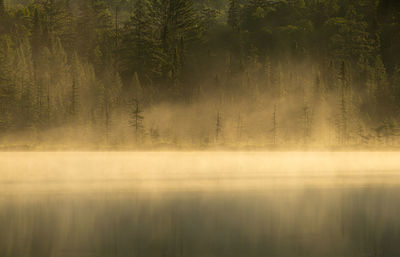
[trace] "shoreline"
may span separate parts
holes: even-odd
[[[81,146],[59,145],[49,145],[45,146],[41,145],[0,145],[0,152],[400,152],[400,146],[319,146],[310,146],[306,147],[296,146],[217,146],[202,147],[184,146],[141,146],[137,147],[125,146]]]

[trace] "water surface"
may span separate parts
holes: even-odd
[[[381,256],[400,256],[400,153],[262,153],[230,153],[226,152],[178,153],[62,153],[0,153],[0,256],[166,256]]]

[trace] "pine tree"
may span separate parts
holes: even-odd
[[[217,112],[215,128],[216,135],[215,137],[216,143],[219,143],[222,136],[222,128],[223,130],[222,123],[222,119],[220,111]]]
[[[397,110],[400,110],[400,67],[395,67],[392,77],[392,83],[393,87],[394,101],[396,104]]]
[[[55,124],[64,122],[64,117],[58,113],[61,111],[68,114],[69,102],[65,103],[65,99],[70,99],[67,89],[69,89],[74,76],[73,71],[77,70],[78,62],[77,58],[73,57],[72,60],[72,64],[69,63],[67,54],[62,44],[61,40],[55,40],[52,46],[52,48],[42,54],[41,68],[49,71],[49,81],[47,81],[47,105],[50,121]],[[71,65],[73,68],[71,71]]]
[[[264,71],[265,87],[266,89],[270,89],[270,85],[272,84],[271,69],[271,65],[270,58],[267,56],[265,60],[264,67]]]
[[[307,103],[304,103],[303,110],[303,119],[302,117],[303,123],[303,141],[305,145],[307,145],[311,136],[312,117],[312,113],[310,112],[310,108]]]
[[[339,90],[340,104],[339,108],[340,112],[340,116],[338,125],[339,135],[339,143],[341,144],[345,144],[347,143],[348,131],[348,112],[346,99],[345,94],[347,87],[348,83],[347,76],[346,64],[343,60],[341,63],[339,75],[340,86]]]
[[[104,1],[96,0],[91,1],[79,1],[78,10],[76,16],[76,23],[79,28],[77,36],[76,48],[81,57],[85,57],[89,60],[94,60],[96,69],[100,69],[103,62],[111,62],[112,52],[116,47],[111,47],[115,40],[114,28],[112,22],[112,18],[107,5]]]
[[[345,144],[347,143],[348,133],[348,117],[347,102],[346,102],[344,90],[342,88],[341,92],[340,105],[340,115],[339,134],[339,140],[340,144]]]
[[[5,12],[5,5],[4,0],[0,0],[0,20],[2,18]]]
[[[386,69],[383,62],[381,57],[379,56],[377,56],[375,61],[374,74],[375,81],[376,85],[376,90],[377,90],[376,94],[381,97],[384,97],[389,91],[387,87],[387,76]]]
[[[6,21],[5,16],[6,12],[5,9],[4,0],[0,0],[0,34],[3,34],[5,32],[6,26]]]
[[[7,131],[13,124],[13,108],[15,105],[15,87],[14,87],[11,74],[13,68],[12,63],[14,58],[13,54],[13,50],[11,47],[11,39],[7,36],[2,36],[0,39],[0,130]]]
[[[78,96],[78,89],[77,84],[75,79],[73,78],[71,90],[71,116],[75,119],[78,112],[78,105],[79,101]]]
[[[18,104],[17,116],[15,120],[18,128],[24,128],[33,127],[37,125],[39,117],[39,111],[36,105],[36,97],[37,91],[35,90],[34,77],[34,71],[29,40],[26,38],[22,39],[18,49],[16,49],[16,57],[15,64],[16,68],[14,70],[15,81],[13,82],[15,85],[15,97]]]
[[[166,1],[158,2],[158,4],[154,5],[157,12],[158,20],[158,29],[160,38],[161,48],[163,52],[164,60],[162,71],[163,78],[168,82],[173,93],[181,96],[187,92],[181,87],[183,79],[182,75],[185,69],[188,47],[199,38],[199,26],[197,17],[191,0],[168,0]]]
[[[341,84],[341,90],[345,90],[347,88],[348,84],[348,77],[346,66],[346,64],[343,60],[341,63],[339,75],[339,79]]]
[[[119,42],[120,38],[119,23],[119,6],[116,6],[115,9],[115,47],[117,54],[119,51]]]
[[[234,32],[239,32],[240,30],[240,8],[238,0],[230,0],[229,3],[228,19],[228,23],[231,27]]]
[[[32,19],[31,40],[32,57],[35,70],[35,79],[36,77],[36,70],[38,66],[37,62],[39,59],[41,48],[42,31],[40,18],[39,15],[39,11],[37,7],[34,9],[34,13]]]
[[[283,77],[282,66],[280,62],[279,62],[272,66],[271,79],[271,83],[273,86],[273,88],[272,89],[275,96],[276,97],[283,98],[287,93],[286,88],[283,82]]]
[[[272,136],[272,141],[273,145],[276,145],[277,143],[278,125],[277,122],[277,107],[278,106],[274,105],[274,108],[272,116],[272,130],[271,128]]]
[[[133,127],[135,135],[135,141],[137,144],[141,143],[143,132],[144,127],[143,124],[144,117],[142,113],[144,113],[143,112],[140,106],[139,101],[136,100],[135,99],[131,105],[131,115],[130,120],[129,122],[131,127]]]
[[[134,98],[139,100],[139,101],[143,100],[143,94],[144,96],[143,88],[142,84],[140,80],[137,72],[135,72],[132,81],[132,94],[134,97]]]
[[[243,129],[243,121],[241,116],[239,113],[237,120],[236,129],[237,139],[238,143],[240,143],[242,139]]]
[[[319,72],[316,76],[315,82],[313,90],[313,95],[315,100],[318,101],[321,97],[323,93],[323,88]]]
[[[159,76],[161,72],[159,66],[165,62],[160,52],[156,36],[155,37],[156,25],[151,16],[154,11],[148,0],[139,0],[135,2],[133,12],[129,20],[126,24],[122,32],[121,53],[121,64],[122,76],[127,80],[132,80],[132,74],[136,74],[141,81],[148,83]]]
[[[106,140],[108,141],[111,131],[111,124],[113,117],[113,113],[114,109],[117,105],[119,103],[122,84],[119,74],[111,71],[110,67],[104,79],[105,85],[102,93],[104,94],[102,99],[103,99],[104,122],[105,128],[105,132]]]

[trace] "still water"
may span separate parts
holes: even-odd
[[[214,256],[241,257],[352,256],[400,256],[400,153],[332,153],[326,152],[312,153],[223,152],[93,153],[86,152],[60,153],[0,153],[0,257],[54,256],[67,257],[100,256],[165,257],[190,257]]]

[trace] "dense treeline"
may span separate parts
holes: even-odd
[[[0,0],[0,129],[4,139],[13,135],[25,142],[62,142],[60,138],[101,145],[190,145],[194,146],[225,145],[358,145],[397,144],[400,133],[400,3],[395,0],[107,0],[50,0],[24,1]]]

